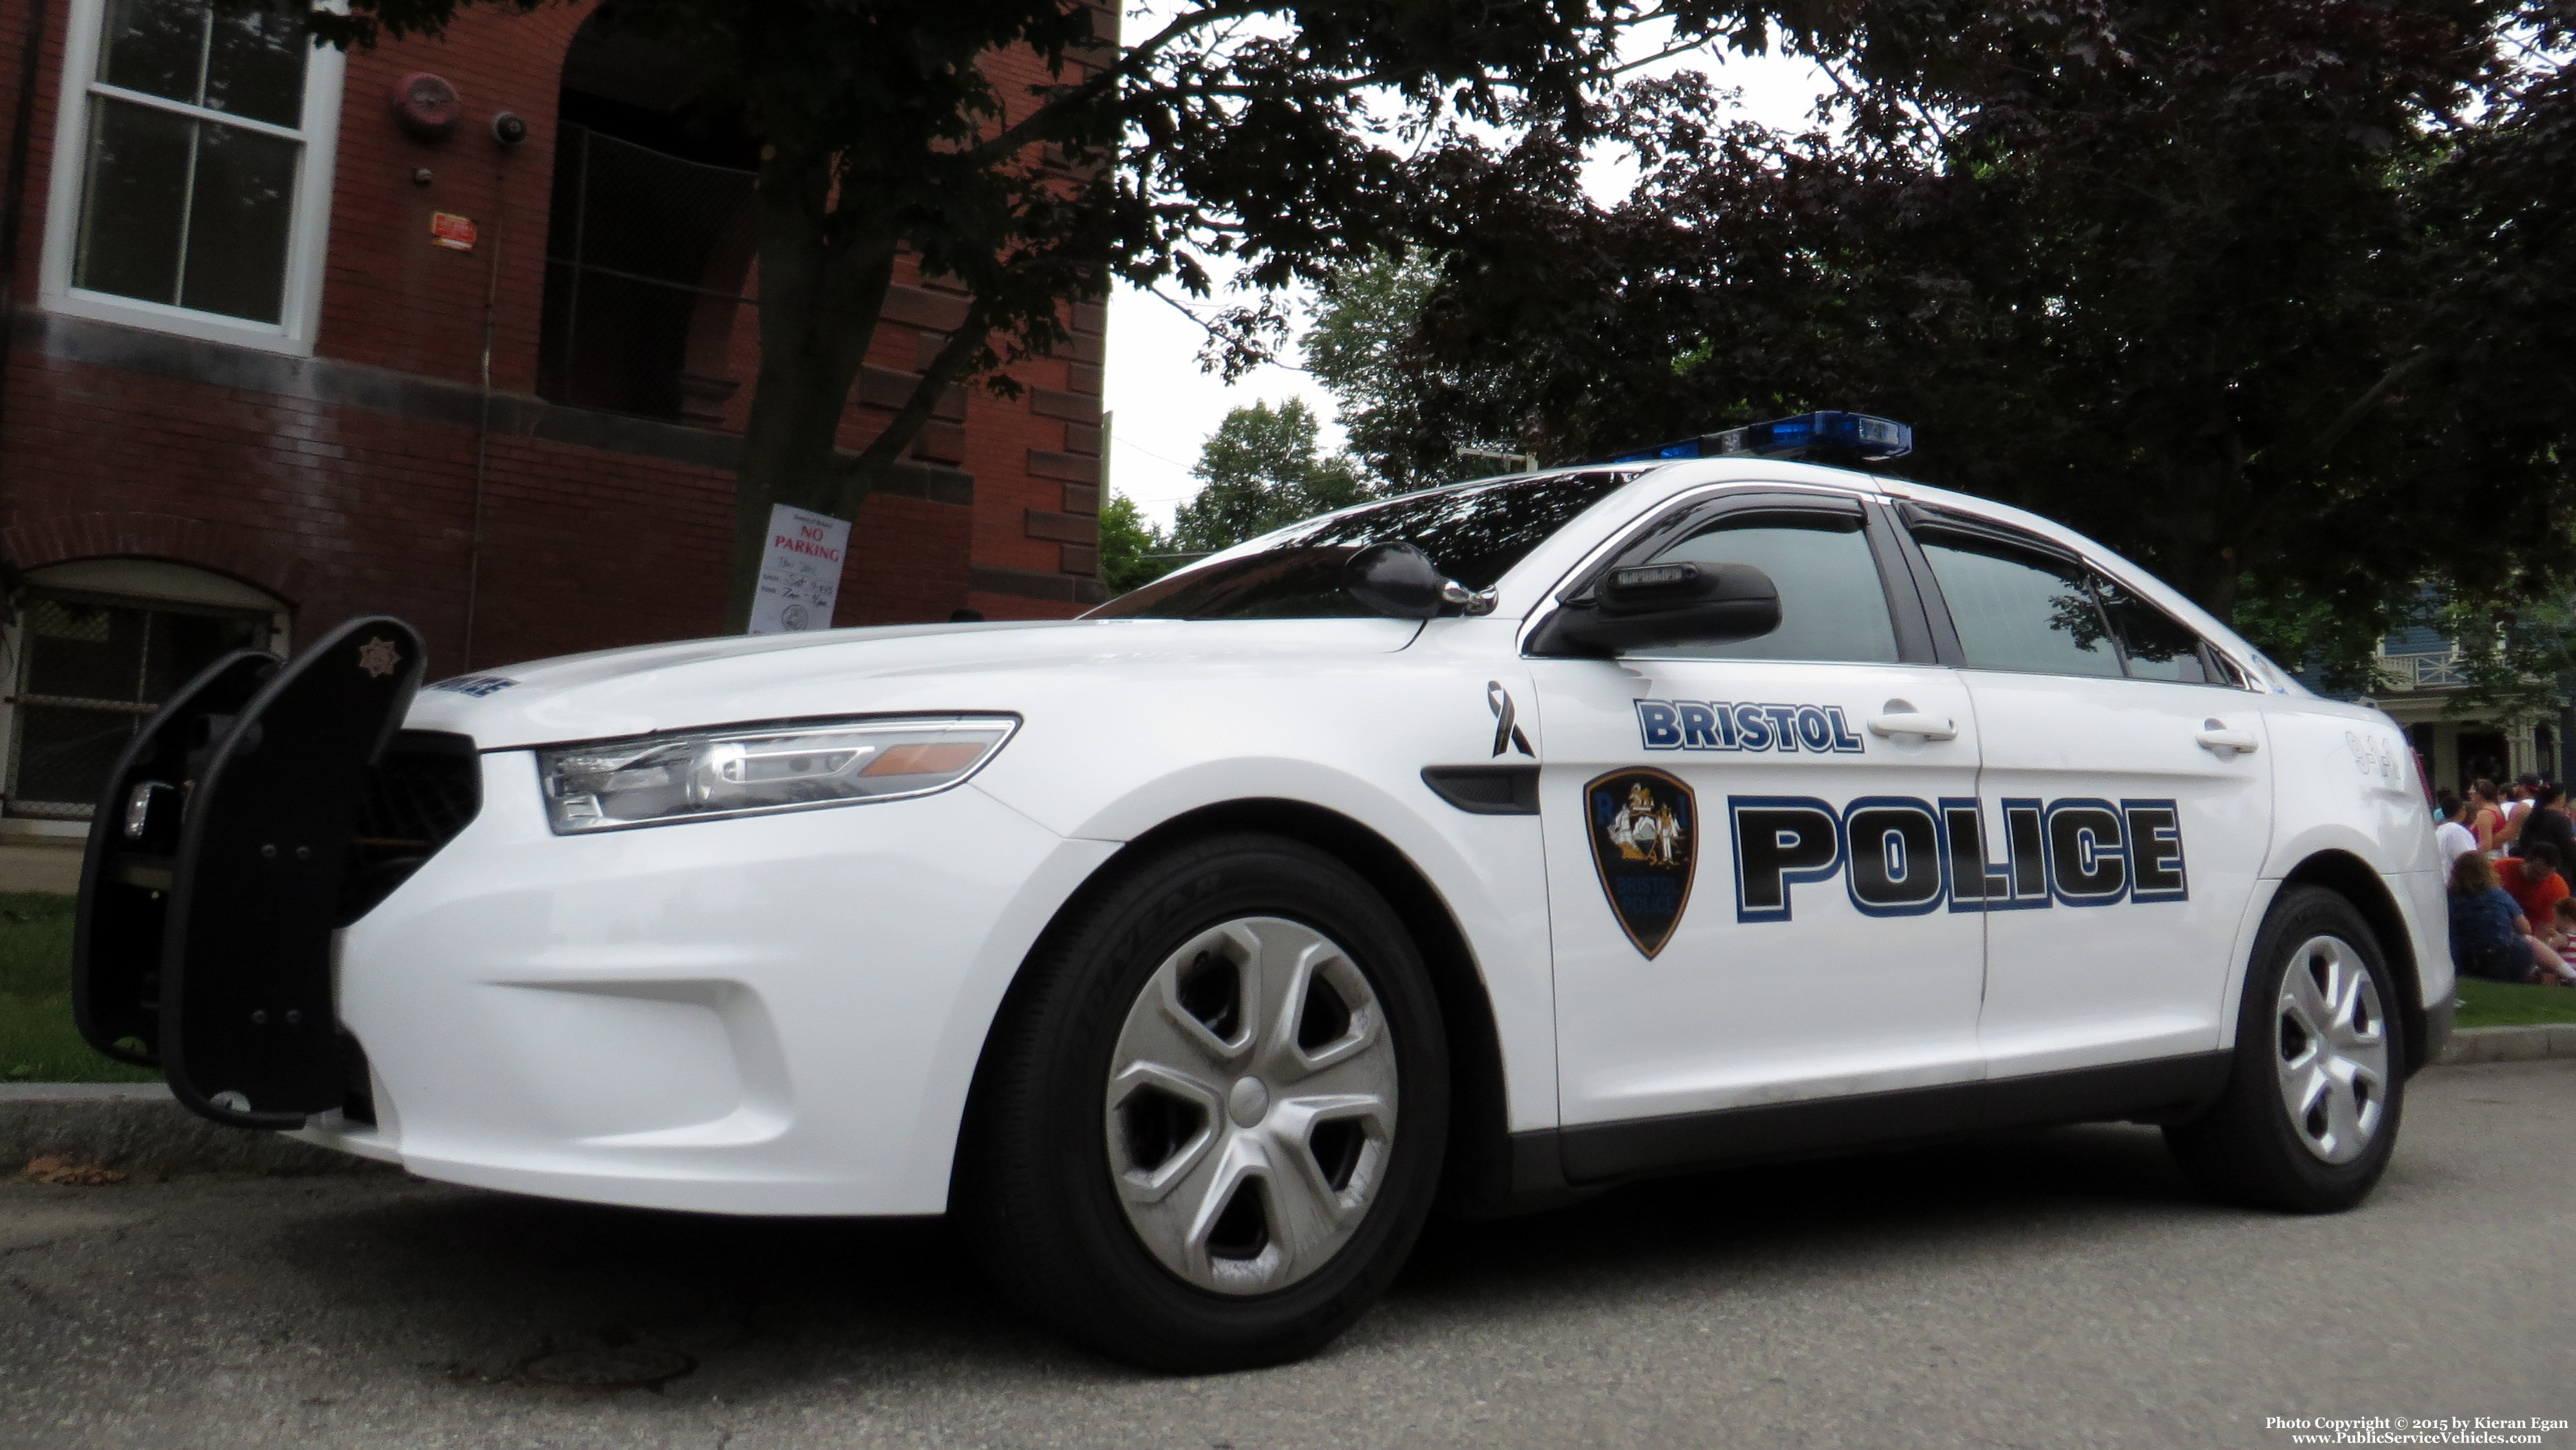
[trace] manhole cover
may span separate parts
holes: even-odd
[[[672,1351],[632,1345],[573,1349],[539,1356],[522,1367],[525,1376],[540,1383],[587,1389],[651,1388],[687,1373],[695,1367],[691,1357]]]

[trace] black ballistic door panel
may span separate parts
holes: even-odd
[[[162,1054],[172,1090],[184,1103],[209,1117],[246,1127],[289,1128],[343,1102],[344,1082],[330,981],[330,947],[371,768],[400,722],[422,677],[423,649],[418,634],[399,620],[378,616],[355,619],[335,629],[278,673],[253,699],[200,778],[182,835],[163,966]]]
[[[141,1066],[157,1066],[163,941],[186,800],[205,765],[243,708],[281,663],[266,651],[240,650],[221,656],[173,694],[120,754],[97,800],[85,855],[74,931],[73,996],[76,1023],[88,1043],[111,1058]]]

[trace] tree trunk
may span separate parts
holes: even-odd
[[[2241,587],[2243,571],[2237,551],[2233,546],[2223,545],[2216,548],[2210,562],[2201,570],[2190,591],[2194,600],[2222,623],[2233,626],[2233,612]]]
[[[832,168],[826,158],[793,157],[774,151],[763,162],[757,199],[760,363],[737,472],[736,548],[724,628],[734,634],[746,629],[756,594],[772,505],[783,503],[816,511],[856,510],[867,481],[848,489],[834,467],[838,432],[893,280],[896,238],[849,225],[849,196],[839,197],[843,211],[832,211]]]

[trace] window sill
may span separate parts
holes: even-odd
[[[46,296],[42,304],[48,311],[89,320],[105,322],[290,356],[310,357],[314,350],[311,338],[291,336],[285,326],[261,323],[78,289]]]

